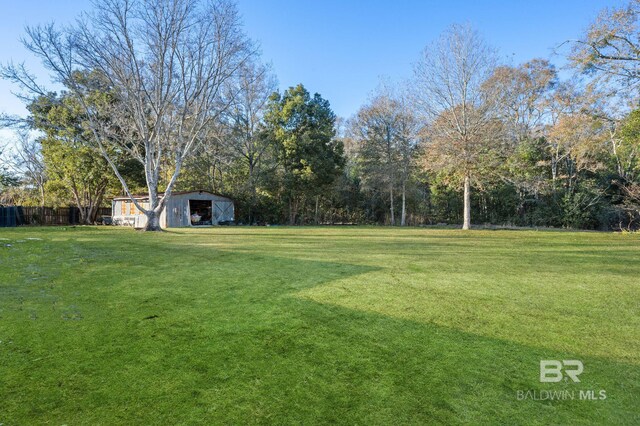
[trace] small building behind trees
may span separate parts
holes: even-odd
[[[160,226],[163,228],[216,225],[234,221],[234,204],[232,199],[205,191],[185,191],[183,192],[174,192],[162,211],[160,218]],[[112,206],[112,221],[114,225],[127,226],[132,226],[136,228],[143,228],[146,224],[147,218],[127,196],[113,198]],[[146,209],[149,205],[149,198],[148,194],[133,196]]]

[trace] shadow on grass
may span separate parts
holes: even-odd
[[[425,323],[308,300],[296,296],[299,292],[381,269],[362,265],[296,259],[257,253],[238,253],[207,247],[172,246],[155,239],[105,241],[99,248],[92,242],[72,241],[61,244],[35,243],[31,252],[14,258],[14,273],[3,272],[0,288],[0,386],[0,423],[140,423],[252,423],[256,424],[323,423],[353,424],[516,423],[602,423],[631,424],[637,422],[640,368],[597,358],[528,346]],[[586,364],[581,383],[539,384],[538,378],[539,359],[580,359]],[[606,390],[609,398],[603,401],[517,401],[516,391],[529,389]],[[82,317],[74,321],[66,320],[62,311],[72,306]],[[26,314],[25,303],[39,315],[35,320]],[[43,278],[31,281],[34,270]]]

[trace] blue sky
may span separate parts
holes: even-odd
[[[498,49],[504,59],[514,64],[536,57],[547,57],[559,65],[562,57],[552,57],[552,48],[567,39],[579,36],[602,7],[623,5],[623,0],[515,0],[511,1],[485,0],[360,1],[352,0],[237,0],[247,33],[261,44],[264,61],[271,62],[282,89],[302,82],[310,92],[318,92],[329,101],[338,116],[349,117],[365,102],[382,77],[397,81],[410,77],[413,63],[417,60],[422,49],[452,23],[470,23],[478,28],[487,41]],[[23,33],[24,26],[53,21],[61,23],[71,22],[79,11],[92,7],[89,0],[20,0],[3,3],[0,24],[0,61],[24,61],[42,77],[46,77],[17,41]],[[0,80],[0,111],[15,114],[24,114],[24,108],[11,94],[11,85]]]

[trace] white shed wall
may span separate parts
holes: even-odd
[[[228,198],[206,192],[195,191],[197,192],[184,193],[172,195],[162,212],[160,218],[160,225],[164,228],[191,226],[189,200],[203,200],[212,202],[212,220],[214,224],[224,221],[230,221],[234,220],[234,205],[232,200]],[[138,228],[143,228],[146,224],[146,216],[143,214],[130,214],[130,206],[128,200],[113,200],[112,205],[112,220],[114,225],[127,226],[132,226]],[[122,209],[122,202],[126,205],[124,215]]]

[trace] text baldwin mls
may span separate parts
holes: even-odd
[[[552,400],[582,400],[593,401],[604,400],[607,398],[605,390],[534,390],[518,390],[516,393],[517,400],[551,401]],[[585,370],[582,361],[578,360],[540,360],[540,377],[539,379],[541,383],[556,383],[561,381],[570,379],[574,383],[580,383],[579,375]]]

